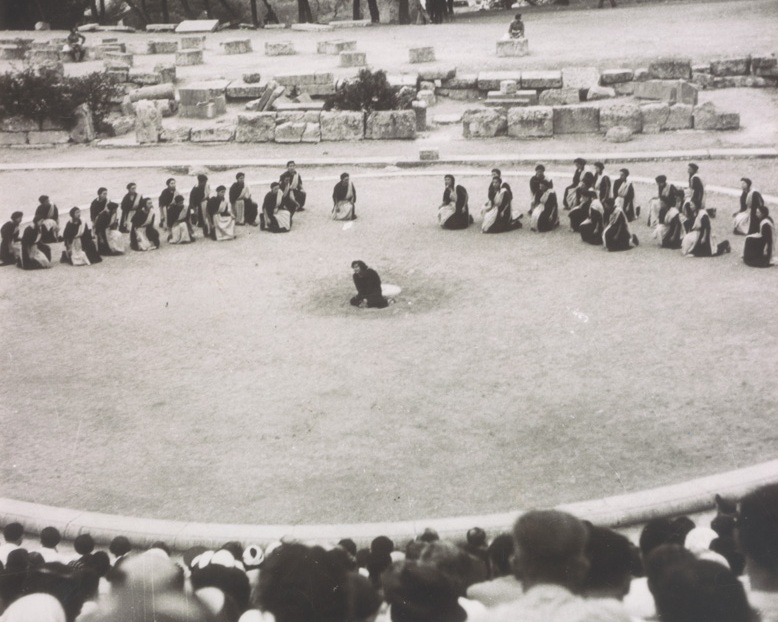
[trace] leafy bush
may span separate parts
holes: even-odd
[[[381,70],[373,72],[368,69],[362,69],[355,79],[346,81],[338,86],[335,94],[327,99],[324,109],[329,109],[372,112],[377,111],[398,110],[410,108],[413,95],[409,95],[407,91],[399,91],[387,83],[386,73]]]
[[[47,118],[69,125],[74,121],[73,112],[78,105],[85,103],[90,107],[96,122],[100,123],[110,110],[111,100],[119,94],[118,85],[112,78],[98,72],[79,77],[62,77],[56,70],[44,66],[38,68],[30,67],[18,72],[8,72],[0,75],[0,118],[18,116],[36,121],[40,125]]]

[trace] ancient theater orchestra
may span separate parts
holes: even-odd
[[[167,179],[155,206],[153,199],[143,195],[134,183],[129,183],[119,204],[108,199],[108,190],[100,186],[86,216],[79,207],[72,207],[64,224],[58,209],[48,196],[41,196],[32,221],[24,223],[24,213],[16,210],[1,228],[0,262],[29,270],[53,267],[51,243],[64,243],[60,262],[79,267],[101,262],[103,257],[124,254],[128,248],[141,252],[159,249],[163,232],[170,245],[189,244],[201,238],[224,242],[236,238],[236,226],[256,226],[270,233],[284,233],[292,230],[294,216],[305,211],[307,194],[295,162],[290,160],[278,180],[271,183],[260,204],[255,201],[244,174],[239,172],[229,188],[221,184],[212,191],[208,176],[201,174],[186,200],[174,178]],[[492,169],[485,202],[479,210],[481,232],[489,234],[504,233],[527,227],[538,234],[559,228],[561,212],[566,212],[570,231],[579,235],[582,242],[616,252],[631,250],[640,244],[634,229],[642,213],[628,169],[622,167],[613,179],[600,161],[590,168],[584,159],[576,157],[571,182],[565,186],[559,198],[543,164],[538,164],[529,182],[525,200],[517,199],[499,169]],[[644,216],[652,241],[660,248],[677,250],[686,257],[715,257],[731,252],[729,240],[717,241],[710,224],[716,210],[706,208],[706,190],[697,163],[688,163],[688,182],[682,188],[668,182],[665,174],[656,176],[656,194],[648,203]],[[741,257],[746,265],[756,267],[774,266],[774,223],[763,198],[748,177],[741,178],[741,197],[732,214],[732,234],[745,237]],[[442,200],[436,211],[439,227],[451,230],[465,229],[475,222],[469,206],[469,192],[450,175],[445,175]],[[348,173],[342,173],[332,192],[331,219],[347,221],[356,219],[357,190]]]

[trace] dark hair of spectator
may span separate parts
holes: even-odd
[[[74,548],[77,554],[84,556],[92,553],[95,547],[95,543],[94,540],[90,534],[85,533],[83,534],[79,534],[74,540]]]
[[[747,559],[770,572],[778,572],[778,484],[772,484],[760,488],[747,495],[741,500],[738,524],[740,546]]]
[[[119,535],[113,538],[113,539],[109,545],[109,551],[116,557],[120,557],[130,552],[132,548],[130,543],[127,537]]]
[[[611,592],[625,587],[624,594],[628,593],[633,560],[629,540],[624,536],[604,527],[592,526],[589,530],[589,535],[586,547],[586,555],[589,561],[589,569],[585,585],[586,591],[597,591],[606,590]]]
[[[48,548],[54,548],[61,542],[61,534],[55,527],[49,526],[41,530],[40,537],[41,546]]]
[[[24,526],[18,522],[10,522],[3,529],[3,536],[5,541],[15,543],[22,539],[24,534]],[[15,212],[14,215],[18,213],[21,214],[20,212]]]

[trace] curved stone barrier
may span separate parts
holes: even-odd
[[[376,535],[386,535],[398,541],[413,538],[427,527],[435,528],[442,537],[460,538],[470,527],[479,526],[490,531],[508,530],[521,510],[505,513],[407,521],[325,525],[264,525],[214,524],[127,517],[49,506],[0,497],[0,524],[18,521],[23,524],[28,532],[37,533],[46,526],[56,526],[67,540],[71,540],[81,533],[89,532],[99,544],[106,544],[117,535],[126,535],[134,546],[145,547],[158,540],[165,541],[173,550],[182,551],[194,545],[217,546],[230,540],[264,545],[285,537],[311,542],[328,543],[348,536],[361,544],[369,543]],[[662,487],[600,499],[561,505],[557,508],[599,525],[622,527],[642,523],[656,517],[695,513],[712,508],[715,494],[737,498],[760,486],[778,481],[778,459],[758,465]]]

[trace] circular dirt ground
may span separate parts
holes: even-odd
[[[0,365],[0,424],[3,430],[0,495],[51,504],[126,515],[220,522],[281,523],[357,522],[499,512],[617,494],[747,465],[775,457],[778,398],[775,381],[778,340],[778,270],[750,270],[738,259],[743,240],[727,235],[734,199],[711,194],[708,205],[720,208],[715,232],[733,242],[734,253],[717,259],[687,259],[652,245],[644,219],[635,228],[642,245],[631,252],[612,254],[584,244],[564,226],[548,235],[522,231],[485,237],[476,226],[461,232],[441,231],[434,222],[443,174],[363,179],[372,171],[352,169],[358,192],[358,220],[349,228],[328,219],[332,183],[339,170],[304,171],[311,209],[297,217],[291,234],[273,235],[242,227],[235,242],[197,244],[106,259],[101,265],[80,269],[58,265],[44,272],[0,271],[0,306],[5,354]],[[385,310],[357,310],[347,304],[352,292],[350,261],[363,258],[385,281],[403,286],[396,303]],[[704,164],[711,183],[734,185],[741,172],[726,162]],[[460,175],[476,214],[487,186],[487,176]],[[631,165],[634,175],[654,176],[660,168],[673,179],[683,178],[683,163]],[[46,182],[89,189],[95,174],[59,172]],[[141,188],[161,188],[166,171],[132,171]],[[773,162],[747,164],[755,178],[775,179]],[[14,177],[21,192],[38,192],[32,172]],[[526,177],[508,176],[520,202],[527,196]],[[104,182],[116,189],[128,174],[111,171]],[[645,206],[654,188],[640,184],[637,199]],[[212,174],[212,186],[229,181],[235,172]],[[555,175],[559,191],[570,175]],[[192,181],[180,175],[180,186],[188,190]]]

